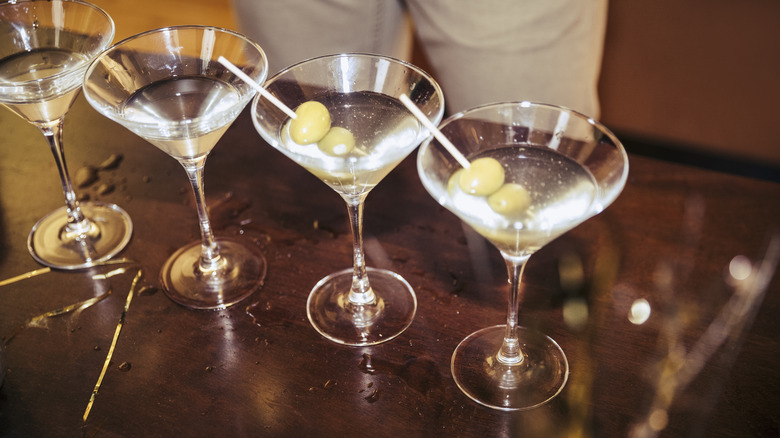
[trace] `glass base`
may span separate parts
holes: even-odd
[[[518,328],[519,343],[525,359],[517,365],[507,365],[498,361],[496,356],[502,345],[506,328],[505,324],[479,330],[466,337],[455,350],[452,357],[451,370],[454,379],[459,388],[474,401],[491,408],[507,411],[526,410],[544,405],[558,395],[565,385],[568,378],[568,362],[563,351],[555,341],[548,337],[521,327]]]
[[[216,238],[222,264],[219,270],[206,274],[200,269],[201,241],[194,242],[176,251],[164,264],[161,271],[161,279],[166,295],[175,302],[189,308],[198,309],[224,309],[246,298],[262,286],[266,273],[266,261],[260,250],[251,244],[228,238]]]
[[[90,229],[83,233],[69,233],[66,227],[68,220],[68,212],[66,207],[62,207],[50,213],[36,223],[28,237],[28,248],[31,255],[37,262],[53,268],[69,270],[88,268],[99,264],[108,260],[125,248],[132,235],[132,223],[128,214],[116,205],[93,202],[84,202],[79,205],[82,213],[91,222]]]
[[[412,288],[404,278],[393,272],[381,269],[367,268],[368,279],[376,298],[375,305],[355,306],[349,303],[349,296],[354,270],[350,268],[330,275],[320,280],[310,293],[307,303],[307,315],[314,328],[325,337],[337,343],[350,346],[359,346],[374,345],[391,340],[403,332],[413,321],[417,305],[416,296]]]

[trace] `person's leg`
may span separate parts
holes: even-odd
[[[449,114],[485,103],[515,100],[525,100],[563,105],[597,118],[599,114],[597,91],[606,22],[607,0],[408,0],[409,8],[419,40],[432,67],[434,76],[443,88]]]
[[[269,76],[290,65],[312,57],[343,52],[357,52],[376,53],[394,56],[404,56],[409,39],[404,37],[404,8],[397,0],[232,0],[240,31],[259,44],[265,51],[269,61]]]

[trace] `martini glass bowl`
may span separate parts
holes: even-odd
[[[66,205],[48,214],[35,224],[28,238],[28,248],[33,258],[40,263],[50,267],[69,270],[87,268],[108,260],[124,249],[132,236],[132,223],[127,213],[116,205],[97,202],[78,202],[65,161],[63,146],[63,125],[65,116],[80,92],[84,73],[91,60],[111,44],[114,34],[114,21],[103,11],[94,5],[76,0],[65,1],[21,0],[0,3],[0,103],[39,129],[49,144],[58,169]]]
[[[346,201],[353,238],[353,267],[329,275],[319,281],[310,293],[307,303],[307,315],[314,328],[325,337],[337,343],[353,346],[373,345],[395,338],[410,325],[416,312],[416,296],[410,285],[398,274],[388,270],[367,267],[363,247],[362,230],[363,204],[369,192],[428,135],[427,131],[398,98],[403,94],[408,95],[434,125],[441,120],[444,108],[443,96],[437,83],[427,74],[415,66],[393,58],[366,54],[337,54],[311,59],[287,68],[266,82],[265,88],[286,106],[302,114],[295,120],[303,124],[311,115],[301,109],[315,101],[330,121],[323,131],[328,133],[320,140],[301,138],[299,130],[287,114],[262,95],[258,95],[252,105],[252,120],[261,136],[272,146],[319,178],[334,190]]]
[[[620,141],[603,125],[579,113],[557,106],[524,102],[508,102],[482,106],[451,116],[440,125],[441,132],[468,161],[469,169],[465,169],[438,140],[431,138],[425,141],[418,152],[418,172],[424,187],[437,201],[497,247],[506,262],[510,286],[506,324],[481,329],[465,338],[456,348],[452,357],[451,370],[455,382],[464,393],[480,404],[499,410],[526,410],[543,405],[559,394],[567,381],[569,369],[565,354],[556,342],[547,336],[519,325],[518,321],[522,273],[530,256],[552,240],[600,212],[616,199],[626,182],[628,171],[627,155]],[[502,170],[478,165],[477,159],[498,165]],[[503,174],[497,183],[486,189],[498,174]]]
[[[165,262],[160,275],[166,294],[174,301],[186,307],[200,309],[222,309],[234,304],[249,296],[262,285],[266,271],[266,260],[255,244],[228,237],[215,237],[208,216],[203,185],[205,163],[208,155],[222,135],[254,96],[256,90],[217,61],[222,56],[255,81],[263,81],[267,73],[267,61],[262,48],[238,33],[209,26],[178,26],[144,32],[117,43],[94,60],[87,71],[84,86],[85,98],[97,111],[143,138],[178,161],[186,171],[192,186],[200,225],[201,239],[179,249]]]

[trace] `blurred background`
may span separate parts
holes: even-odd
[[[780,181],[780,83],[780,0],[748,0],[737,2],[730,0],[653,0],[625,1],[611,0],[600,87],[603,122],[620,136],[631,152],[767,179]],[[180,24],[207,24],[238,30],[229,0],[92,0],[115,18],[118,40],[148,29]],[[424,68],[429,67],[419,50],[413,50],[413,62]]]

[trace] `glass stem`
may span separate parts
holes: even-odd
[[[39,129],[43,134],[49,145],[58,169],[65,198],[68,217],[68,222],[66,226],[68,232],[77,234],[87,232],[90,227],[90,222],[83,214],[81,210],[70,178],[65,160],[63,146],[63,136],[62,131],[64,119],[61,118],[50,123],[39,125]]]
[[[208,215],[203,184],[204,180],[204,172],[206,156],[200,158],[181,161],[191,184],[196,204],[200,227],[202,241],[201,248],[200,269],[204,272],[213,272],[219,268],[221,260]]]
[[[369,305],[375,303],[375,295],[369,284],[367,273],[363,243],[362,229],[363,219],[363,207],[366,194],[362,194],[357,196],[346,198],[348,209],[351,230],[353,235],[353,277],[351,289],[349,295],[349,301],[354,305]]]
[[[508,365],[516,365],[523,362],[524,358],[518,337],[519,303],[522,275],[530,255],[526,255],[517,257],[503,255],[507,266],[509,277],[509,300],[508,305],[506,329],[502,345],[497,355],[498,362]]]

